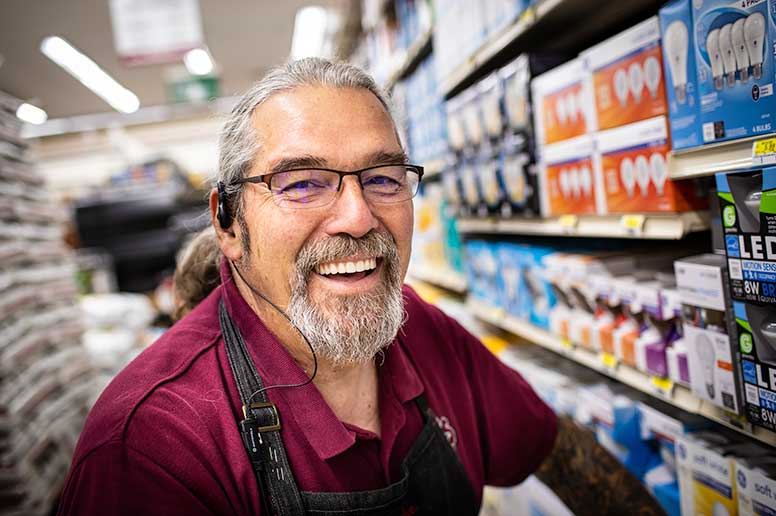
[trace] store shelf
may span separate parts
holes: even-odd
[[[477,317],[486,322],[511,333],[527,341],[538,345],[570,359],[586,367],[597,371],[643,393],[650,395],[690,413],[701,415],[734,430],[772,446],[776,446],[776,433],[758,427],[754,427],[742,418],[728,414],[717,407],[694,396],[689,389],[665,379],[652,376],[629,366],[604,357],[601,353],[577,346],[568,341],[532,324],[509,315],[502,309],[493,307],[470,297],[466,301],[467,308]]]
[[[466,293],[467,288],[466,279],[464,275],[447,267],[420,266],[413,264],[407,273],[413,278],[445,289],[460,294]]]
[[[430,53],[432,45],[432,38],[433,30],[429,28],[418,36],[418,37],[404,52],[403,57],[398,57],[393,60],[399,64],[394,70],[389,73],[385,88],[389,90],[400,80],[408,74],[418,65],[420,61]]]
[[[730,171],[755,166],[752,159],[753,151],[753,142],[772,137],[773,135],[759,136],[715,144],[704,145],[702,147],[673,152],[668,156],[669,178],[674,179],[685,179],[706,176],[719,172]]]
[[[710,227],[710,217],[708,211],[699,211],[676,214],[640,214],[597,216],[565,216],[542,219],[517,218],[511,219],[481,218],[460,218],[457,225],[459,232],[466,234],[496,234],[561,236],[679,240],[689,233],[705,230]]]
[[[556,52],[571,55],[576,54],[592,41],[603,39],[611,34],[611,28],[623,23],[636,22],[655,12],[660,3],[653,0],[633,0],[614,4],[597,0],[539,0],[536,4],[526,9],[519,18],[490,38],[440,82],[440,92],[447,97],[452,96],[494,68],[524,51]]]

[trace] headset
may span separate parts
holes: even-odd
[[[311,383],[317,374],[318,368],[318,360],[314,349],[310,341],[301,330],[282,309],[256,289],[250,282],[248,282],[234,262],[230,260],[232,266],[243,283],[257,296],[263,300],[286,319],[289,323],[301,336],[307,345],[312,355],[314,366],[313,371],[309,378],[304,382],[296,384],[290,384],[276,385],[264,387],[252,393],[248,400],[250,404],[259,393],[272,389],[302,387]],[[217,182],[218,198],[216,217],[221,228],[225,230],[232,226],[232,216],[229,210],[228,201],[228,196],[226,192],[226,185],[221,181]]]

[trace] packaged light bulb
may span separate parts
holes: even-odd
[[[683,342],[687,352],[691,389],[695,395],[733,413],[741,413],[740,389],[737,378],[737,369],[727,314],[731,309],[726,283],[726,265],[724,257],[713,254],[703,254],[677,260],[674,264],[677,286],[682,303]]]
[[[475,147],[481,144],[485,136],[485,130],[483,116],[477,88],[473,86],[461,93],[461,115],[463,123],[463,128],[467,143]]]
[[[600,157],[603,203],[608,213],[659,212],[674,212],[689,211],[708,207],[708,200],[695,181],[681,181],[675,182],[668,178],[667,156],[670,150],[669,140],[665,116],[660,116],[650,119],[644,120],[625,126],[596,133],[595,140]]]
[[[734,479],[735,469],[734,459],[724,455],[723,447],[716,446],[692,434],[680,437],[677,441],[677,467],[681,496],[681,516],[732,516],[737,514],[738,505],[737,496],[737,486]]]
[[[596,117],[599,129],[608,129],[665,114],[667,110],[660,38],[660,28],[657,16],[651,18],[585,51],[581,55],[591,76],[596,112]]]
[[[445,104],[448,140],[450,147],[454,150],[462,150],[466,143],[466,135],[464,130],[464,126],[462,109],[462,97],[458,96],[448,100]]]
[[[733,308],[736,324],[736,342],[741,354],[740,364],[744,387],[747,419],[754,424],[776,431],[776,311],[772,305],[763,305],[733,301]]]
[[[534,126],[537,144],[541,146],[575,138],[594,131],[596,126],[593,110],[593,100],[589,82],[586,78],[584,62],[579,59],[574,59],[534,78],[531,82],[531,88],[534,110]]]
[[[740,516],[757,516],[773,514],[776,507],[776,462],[776,457],[771,456],[765,460],[759,461],[755,459],[747,460],[746,458],[736,461],[736,476],[738,487],[738,510]]]
[[[503,194],[498,170],[499,162],[496,156],[492,155],[492,149],[486,145],[478,159],[478,165],[476,169],[479,189],[483,201],[489,212],[495,213],[500,206],[503,198]]]
[[[541,211],[544,216],[552,216],[566,214],[593,214],[599,211],[599,189],[596,185],[598,163],[593,150],[593,139],[589,136],[581,136],[573,139],[547,146],[542,150],[542,160],[539,166],[539,189],[541,197]]]
[[[666,77],[666,90],[668,106],[668,116],[670,129],[672,148],[676,150],[697,146],[703,143],[700,121],[700,102],[696,77],[695,45],[691,0],[673,0],[660,9],[659,16],[662,39],[664,73]]]
[[[501,136],[503,132],[504,122],[501,103],[502,95],[502,88],[501,81],[497,73],[494,73],[481,80],[477,85],[479,103],[484,123],[484,127],[487,137],[496,139]]]
[[[504,197],[506,204],[502,213],[506,216],[518,213],[528,213],[537,211],[536,186],[537,177],[529,172],[531,161],[529,154],[524,150],[525,139],[507,136],[502,143],[499,159],[499,172],[504,191]]]
[[[471,213],[476,213],[480,206],[481,197],[479,187],[479,183],[477,175],[477,164],[474,159],[464,159],[459,168],[460,172],[460,180],[462,187],[464,206]]]
[[[695,53],[696,73],[700,103],[700,124],[703,144],[769,133],[774,131],[773,114],[776,109],[776,98],[773,94],[775,69],[772,44],[776,33],[776,22],[770,14],[773,0],[761,0],[746,2],[727,0],[706,0],[702,2],[693,2],[693,17],[694,29],[691,33]]]

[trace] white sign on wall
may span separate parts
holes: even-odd
[[[200,11],[198,0],[110,0],[110,9],[115,48],[121,61],[128,66],[178,62],[187,51],[203,46],[203,40]]]

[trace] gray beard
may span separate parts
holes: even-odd
[[[341,235],[309,243],[301,249],[296,262],[296,274],[290,279],[291,295],[287,312],[291,320],[307,338],[318,355],[330,361],[335,365],[358,364],[365,363],[374,358],[376,354],[391,344],[404,321],[404,307],[401,288],[402,281],[397,246],[389,235],[372,231],[359,239]],[[317,264],[347,257],[357,254],[382,257],[382,282],[373,291],[353,296],[330,296],[315,302],[309,295],[308,281]]]

